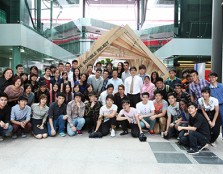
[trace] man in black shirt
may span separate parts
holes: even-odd
[[[177,84],[174,85],[174,92],[176,95],[176,101],[179,102],[180,102],[181,99],[185,99],[188,103],[192,101],[191,100],[190,96],[187,92],[183,92],[182,90],[183,88],[182,89],[182,84],[177,83]]]
[[[156,90],[161,91],[163,95],[163,99],[167,101],[168,101],[168,96],[167,98],[168,93],[174,92],[173,91],[173,90],[169,85],[165,85],[163,81],[163,78],[159,77],[158,77],[156,81],[155,87],[156,85]]]
[[[1,136],[9,136],[11,133],[13,129],[11,125],[9,124],[10,122],[10,117],[11,109],[7,104],[8,97],[6,93],[2,92],[1,94],[0,92],[0,141],[3,141],[3,137]]]
[[[68,117],[66,114],[67,114],[66,109],[66,104],[64,102],[65,98],[64,94],[60,93],[58,93],[57,96],[58,97],[56,102],[54,102],[50,105],[48,113],[49,114],[48,131],[49,136],[55,136],[56,134],[56,129],[59,128],[59,135],[63,137],[67,135],[64,132],[65,128],[65,124]]]
[[[122,106],[122,101],[125,100],[129,100],[129,98],[125,95],[124,90],[125,92],[125,86],[122,84],[118,86],[118,92],[114,94],[114,104],[118,106],[118,108],[117,113],[118,113],[123,109]]]
[[[208,123],[205,119],[201,114],[197,112],[197,105],[193,103],[189,103],[188,107],[188,111],[190,115],[189,120],[189,125],[188,127],[178,126],[178,130],[180,131],[182,130],[189,131],[184,134],[184,135],[185,136],[180,139],[180,143],[187,146],[189,145],[190,148],[191,149],[186,152],[189,154],[196,154],[203,149],[208,147],[208,144],[210,140],[210,131]]]

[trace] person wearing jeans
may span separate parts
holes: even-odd
[[[60,136],[64,137],[67,135],[64,133],[66,121],[67,120],[66,109],[66,104],[64,103],[65,97],[66,96],[62,93],[58,93],[57,96],[57,101],[52,103],[49,108],[49,114],[48,112],[49,117],[49,121],[47,125],[48,127],[48,135],[52,137],[56,135],[56,130],[59,129],[59,132]]]
[[[189,118],[189,123],[188,127],[183,126],[179,126],[177,127],[178,131],[182,131],[183,130],[187,131],[184,135],[184,137],[181,137],[179,143],[186,146],[188,146],[191,148],[186,152],[189,154],[196,154],[200,152],[203,149],[208,147],[208,144],[211,138],[210,133],[208,122],[205,119],[201,114],[197,112],[197,105],[194,103],[189,103],[188,106],[188,111],[190,115]]]
[[[67,108],[68,122],[69,124],[67,126],[67,132],[69,136],[74,136],[76,134],[82,135],[82,131],[81,130],[85,123],[85,119],[83,118],[85,110],[85,106],[83,102],[81,101],[82,95],[80,92],[77,92],[75,95],[75,99],[68,103]]]
[[[11,109],[7,104],[8,97],[6,93],[2,92],[0,94],[0,141],[4,141],[3,136],[10,136],[13,129],[13,128],[10,124],[10,115]]]

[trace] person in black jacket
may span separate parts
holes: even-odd
[[[2,92],[0,94],[0,141],[3,141],[3,136],[10,136],[13,129],[11,125],[10,124],[10,117],[11,109],[7,104],[8,97],[6,93]]]

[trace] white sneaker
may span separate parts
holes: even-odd
[[[211,143],[212,148],[213,147],[216,147],[216,144],[215,143]]]
[[[111,129],[111,135],[109,136],[114,137],[115,137],[115,130],[113,129]]]

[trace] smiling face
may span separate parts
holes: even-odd
[[[0,107],[1,109],[5,107],[7,104],[8,99],[5,97],[0,97]]]
[[[17,79],[15,82],[15,87],[19,88],[22,84],[22,83],[21,79]]]
[[[27,94],[30,94],[32,89],[30,88],[32,87],[28,86],[25,91]]]
[[[12,70],[7,70],[4,75],[5,79],[8,80],[11,78],[12,78],[13,74]]]

